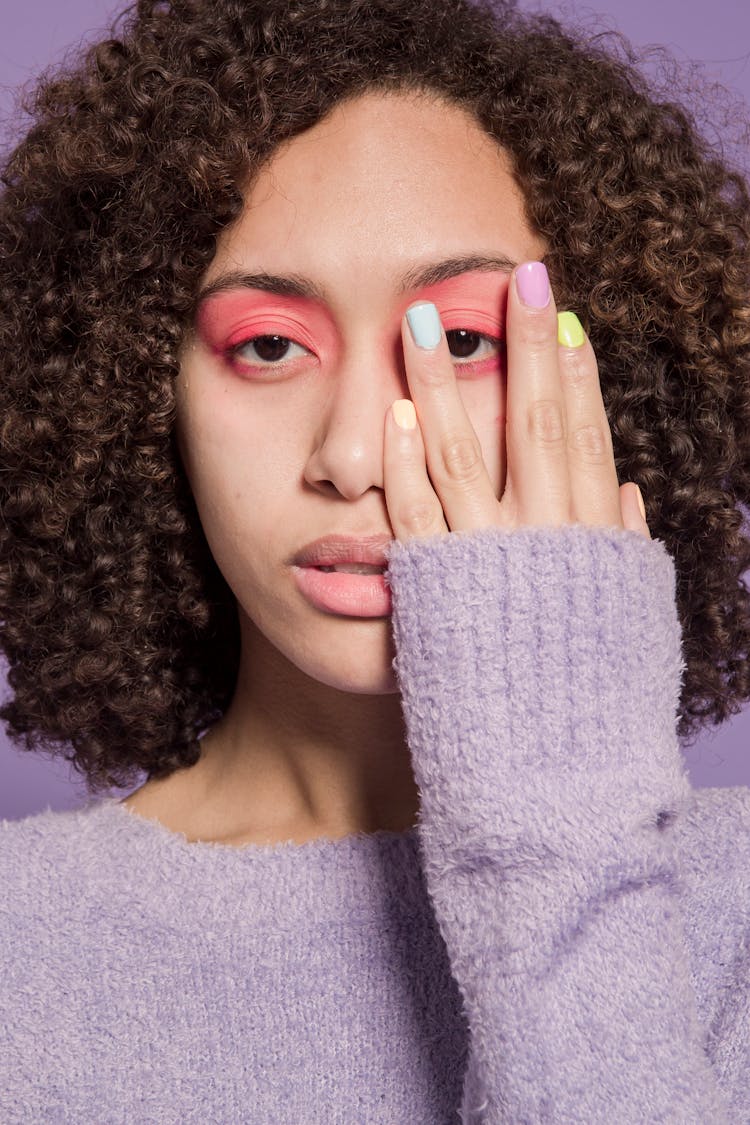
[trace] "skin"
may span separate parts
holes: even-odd
[[[370,93],[337,107],[326,119],[280,148],[248,189],[243,215],[220,239],[202,288],[233,271],[306,276],[323,291],[324,300],[286,303],[256,289],[236,288],[202,304],[194,331],[184,345],[177,387],[177,439],[209,545],[237,600],[242,641],[238,686],[226,715],[202,738],[202,759],[193,767],[142,787],[123,802],[190,839],[236,844],[308,840],[415,825],[419,804],[395,676],[390,617],[356,618],[317,611],[296,590],[289,562],[302,545],[327,533],[381,534],[401,540],[489,526],[556,525],[570,521],[626,528],[651,537],[637,506],[635,485],[618,485],[592,346],[560,347],[554,297],[543,310],[523,307],[510,269],[473,270],[449,281],[400,292],[399,279],[411,269],[458,255],[504,255],[512,264],[539,260],[547,247],[529,225],[508,158],[463,109],[428,96]],[[436,303],[447,332],[461,327],[507,338],[507,365],[497,347],[479,337],[470,366],[444,335],[434,352],[415,347],[404,315],[408,306],[426,300]],[[241,320],[272,322],[296,344],[275,366],[263,363],[251,345],[230,363],[220,347]],[[414,401],[419,425],[409,432],[397,427],[389,407],[398,398]]]

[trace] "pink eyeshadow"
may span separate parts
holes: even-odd
[[[198,332],[206,345],[214,351],[222,353],[229,347],[253,335],[288,332],[298,342],[316,351],[332,351],[336,345],[336,333],[331,318],[319,304],[308,299],[282,296],[246,289],[216,294],[201,304],[197,319]]]
[[[200,336],[208,348],[218,355],[223,355],[233,346],[252,336],[275,333],[286,335],[308,348],[324,360],[334,358],[339,348],[339,336],[334,320],[323,304],[311,299],[282,296],[252,289],[239,289],[216,293],[200,305],[196,324]],[[431,300],[437,305],[447,330],[461,327],[495,336],[503,336],[509,281],[508,275],[499,271],[472,271],[404,295],[398,315],[403,316],[409,304],[417,300]],[[476,368],[481,371],[485,361],[480,361]]]
[[[416,299],[429,300],[436,304],[440,313],[449,322],[446,327],[475,327],[480,330],[498,335],[503,335],[509,283],[509,277],[506,273],[481,271],[477,270],[457,276],[424,288],[405,300],[403,311]],[[451,323],[462,316],[475,323]]]

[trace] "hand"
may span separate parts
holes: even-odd
[[[541,302],[548,291],[547,271],[541,263],[524,263],[512,272],[508,294],[506,334],[507,352],[507,396],[505,434],[507,461],[505,490],[498,500],[485,465],[480,444],[460,396],[452,357],[441,325],[438,345],[428,350],[416,345],[406,316],[422,301],[410,307],[401,325],[407,378],[416,414],[416,426],[408,431],[397,426],[392,409],[387,412],[384,459],[384,484],[388,513],[396,538],[402,541],[453,531],[490,527],[551,526],[574,523],[632,530],[651,540],[649,528],[639,506],[637,484],[618,484],[609,425],[604,408],[595,354],[587,337],[577,348],[558,343],[558,318],[552,293],[545,307],[524,305],[519,288]]]

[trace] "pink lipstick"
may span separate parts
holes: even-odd
[[[290,560],[295,581],[300,592],[317,608],[330,613],[366,617],[386,616],[392,612],[391,593],[385,581],[384,572],[387,566],[386,548],[394,540],[390,534],[375,534],[364,536],[329,535],[309,543]]]

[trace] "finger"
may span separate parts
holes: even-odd
[[[649,539],[653,538],[645,514],[645,507],[641,508],[643,501],[639,486],[634,482],[628,482],[620,487],[620,498],[623,524],[626,529],[634,531]]]
[[[507,318],[507,341],[508,363],[506,421],[507,483],[501,506],[505,506],[505,518],[510,511],[517,525],[554,526],[571,522],[571,488],[568,470],[567,427],[564,396],[559,374],[556,309],[545,266],[540,262],[527,262],[513,270],[508,295]]]
[[[409,400],[397,400],[386,413],[384,449],[384,489],[389,518],[395,537],[403,542],[413,538],[430,536],[448,531],[441,504],[428,478],[425,460],[425,450],[413,403]]]
[[[453,361],[437,309],[431,301],[420,301],[409,307],[402,321],[402,335],[406,372],[424,444],[427,470],[434,490],[441,504],[449,530],[470,530],[497,524],[498,501],[485,464],[481,446],[466,410],[458,388]]]
[[[558,364],[567,420],[568,469],[571,489],[572,517],[575,521],[595,526],[623,528],[620,488],[615,464],[611,432],[603,401],[595,352],[574,312],[563,312],[558,315]]]

